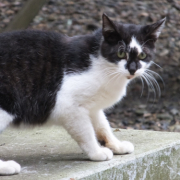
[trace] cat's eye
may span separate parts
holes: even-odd
[[[138,58],[142,60],[146,58],[147,57],[146,53],[142,52],[138,55]]]
[[[120,50],[117,54],[118,57],[121,58],[125,58],[126,57],[126,53],[123,51],[121,52]]]

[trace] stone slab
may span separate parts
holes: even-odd
[[[22,171],[20,174],[11,176],[0,176],[0,180],[76,180],[80,179],[87,180],[161,180],[180,180],[180,133],[175,133],[163,132],[147,131],[131,130],[113,129],[116,136],[121,140],[128,140],[134,143],[135,147],[135,152],[128,155],[115,155],[112,160],[101,162],[92,162],[82,152],[76,143],[66,132],[63,128],[54,126],[52,127],[48,127],[20,130],[10,128],[4,131],[0,136],[0,159],[7,160],[13,159],[22,165]]]

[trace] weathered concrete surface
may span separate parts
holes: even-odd
[[[14,129],[7,129],[4,133],[0,135],[0,159],[8,160],[13,159],[20,163],[22,166],[22,171],[19,175],[9,176],[0,176],[0,180],[58,180],[62,179],[74,180],[78,179],[89,180],[163,180],[180,180],[180,134],[176,133],[157,132],[132,130],[119,130],[121,131],[114,130],[117,137],[122,140],[128,140],[134,143],[135,147],[135,153],[128,155],[115,155],[111,161],[99,162],[93,162],[88,160],[86,155],[84,155],[78,146],[62,128],[56,127],[49,127],[51,128],[46,128],[27,130],[22,130],[18,131]]]

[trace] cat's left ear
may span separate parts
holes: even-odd
[[[166,19],[166,17],[158,21],[157,22],[150,25],[148,25],[143,28],[143,32],[145,33],[146,37],[148,37],[155,40],[155,42],[158,38],[162,30],[165,25]]]
[[[118,41],[118,34],[117,32],[115,23],[111,20],[110,19],[106,14],[103,14],[102,18],[103,22],[102,32],[105,39],[108,43],[116,43],[114,42]]]

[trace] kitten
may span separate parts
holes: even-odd
[[[112,159],[113,154],[122,154],[131,153],[135,150],[133,144],[127,141],[120,141],[113,135],[103,110],[112,106],[119,101],[126,95],[126,88],[128,83],[134,78],[143,76],[150,65],[154,56],[155,48],[155,43],[165,23],[165,18],[151,25],[144,25],[146,26],[113,22],[107,15],[103,14],[103,27],[90,35],[68,37],[57,33],[51,32],[27,30],[0,34],[0,131],[4,130],[9,124],[13,124],[17,126],[21,124],[33,125],[44,124],[48,121],[55,124],[62,125],[92,161],[103,161]],[[4,161],[0,160],[0,175],[9,175],[19,173],[21,168],[19,164],[14,161]],[[99,145],[98,141],[105,141],[105,148]]]

